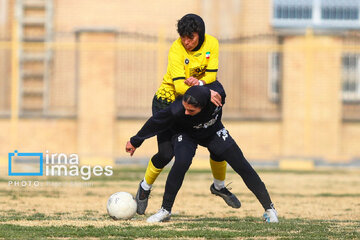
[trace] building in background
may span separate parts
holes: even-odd
[[[32,151],[79,153],[84,163],[115,160],[124,161],[130,160],[123,150],[125,143],[151,114],[151,101],[166,69],[168,48],[177,37],[176,21],[190,11],[204,17],[207,32],[220,39],[220,59],[218,77],[225,87],[228,96],[224,114],[228,128],[250,160],[275,161],[286,159],[308,159],[342,163],[360,159],[360,61],[359,56],[360,0],[331,1],[327,0],[215,0],[155,1],[137,0],[133,1],[115,0],[98,1],[94,0],[0,0],[0,141],[0,155],[4,157],[15,148],[23,152]],[[137,158],[146,160],[154,151],[155,141],[148,141],[136,154]],[[198,158],[206,157],[207,152],[200,148]]]

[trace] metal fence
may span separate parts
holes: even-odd
[[[280,46],[278,43],[278,37],[273,35],[258,35],[249,37],[242,37],[235,39],[220,40],[220,48],[219,69],[218,78],[223,84],[227,93],[227,102],[225,106],[226,112],[225,117],[233,119],[253,119],[276,120],[281,118],[281,99],[280,95],[281,77],[281,55]]]
[[[220,52],[218,78],[223,84],[227,93],[227,100],[224,117],[232,119],[279,120],[281,116],[282,55],[282,44],[279,37],[274,35],[257,35],[255,36],[241,37],[234,39],[220,39]],[[115,87],[116,97],[116,118],[141,118],[148,117],[151,112],[151,101],[166,71],[168,50],[175,39],[170,39],[156,35],[152,36],[136,33],[118,32],[115,45],[116,57]],[[54,42],[51,49],[51,62],[44,96],[48,99],[43,111],[35,117],[76,117],[78,101],[79,56],[80,50],[75,33],[57,33],[54,37]],[[344,47],[341,60],[342,78],[338,80],[342,82],[343,120],[360,120],[360,63],[358,47],[360,44],[358,35],[344,36]],[[0,47],[0,117],[10,117],[11,101],[12,57],[11,42],[7,39],[2,39]],[[24,110],[20,109],[20,116],[32,117]],[[36,80],[27,82],[36,88]]]
[[[165,51],[170,47],[171,40],[155,36],[146,35],[135,33],[120,32],[117,37],[118,43],[124,47],[117,48],[116,53],[117,58],[116,63],[116,109],[117,117],[122,118],[136,118],[149,117],[151,114],[151,105],[153,97],[162,80],[162,74],[165,74],[166,68],[167,56]]]
[[[280,119],[280,110],[279,87],[275,88],[269,85],[270,75],[278,77],[271,82],[279,86],[281,76],[279,66],[279,62],[274,63],[272,56],[279,56],[278,48],[266,49],[259,46],[249,50],[244,48],[248,43],[257,44],[271,44],[276,45],[277,38],[274,36],[256,36],[252,38],[245,38],[220,40],[220,50],[218,80],[222,82],[227,92],[226,115],[227,118],[243,119]],[[119,42],[131,43],[138,42],[136,46],[126,48],[117,51],[117,102],[116,104],[118,117],[144,117],[149,116],[151,107],[151,102],[154,95],[161,82],[162,78],[166,71],[167,57],[167,52],[171,44],[176,39],[161,39],[155,36],[141,36],[141,42],[136,34],[128,34],[124,33],[119,35]]]
[[[246,50],[241,44],[251,42],[252,38],[243,38],[230,40],[220,40],[220,53],[218,78],[223,84],[227,92],[228,98],[226,106],[227,112],[226,116],[230,118],[243,119],[247,118],[258,119],[277,119],[280,117],[279,84],[281,76],[279,66],[279,62],[274,63],[271,57],[280,55],[276,48],[267,50],[261,49],[261,47],[250,50]],[[154,94],[159,85],[166,70],[167,56],[167,52],[171,44],[174,39],[160,39],[148,36],[143,39],[142,46],[145,50],[131,49],[121,50],[117,52],[118,56],[117,93],[117,112],[119,117],[135,117],[148,116],[151,108],[151,101]],[[261,44],[262,42],[275,44],[277,40],[275,36],[257,36],[253,40]],[[135,36],[126,34],[119,37],[122,40],[133,42]],[[271,72],[273,77],[272,83],[278,87],[276,89],[269,85],[270,77]],[[138,59],[142,59],[140,63]]]
[[[78,91],[78,50],[75,44],[66,45],[66,43],[76,43],[76,36],[72,34],[60,34],[55,36],[55,43],[59,43],[59,47],[54,47],[52,50],[52,56],[53,60],[51,65],[49,82],[47,90],[48,104],[45,114],[49,116],[60,117],[76,117],[77,109],[78,101],[77,103]],[[63,46],[62,43],[65,43]]]

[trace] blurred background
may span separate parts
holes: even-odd
[[[0,0],[0,153],[1,165],[7,166],[7,154],[16,150],[20,152],[78,153],[82,164],[145,164],[157,149],[155,138],[145,142],[131,159],[125,152],[125,145],[129,138],[135,134],[150,115],[152,98],[166,71],[168,51],[172,42],[178,38],[176,30],[177,20],[187,13],[196,13],[204,19],[207,33],[219,38],[220,52],[218,79],[228,92],[223,117],[225,125],[251,162],[273,166],[312,168],[316,166],[360,166],[360,0],[172,0],[132,0]],[[207,159],[207,152],[201,147],[197,154],[198,162]]]

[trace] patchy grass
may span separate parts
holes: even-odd
[[[127,239],[140,238],[196,238],[217,239],[221,238],[225,239],[234,238],[271,239],[360,239],[360,234],[358,230],[360,226],[360,221],[353,222],[343,221],[310,220],[298,219],[280,219],[281,222],[277,224],[268,224],[260,221],[256,218],[216,218],[189,216],[180,216],[173,218],[173,222],[152,225],[148,224],[139,226],[132,225],[130,221],[117,221],[116,225],[101,227],[88,226],[80,227],[67,225],[61,226],[23,226],[11,224],[0,224],[0,237],[6,239],[55,238],[108,238],[123,238]]]
[[[59,191],[49,190],[50,191],[42,190],[36,190],[38,189],[33,190],[33,189],[29,191],[25,188],[19,188],[15,190],[10,190],[0,189],[0,196],[12,196],[10,197],[14,200],[25,197],[32,198],[42,196],[40,197],[51,198],[58,198],[60,197],[60,193]]]
[[[126,191],[135,194],[140,180],[144,177],[145,168],[116,168],[112,177],[95,177],[88,181],[84,181],[80,178],[73,184],[74,178],[63,177],[41,178],[41,187],[19,187],[11,186],[5,181],[0,181],[0,239],[133,239],[137,238],[154,239],[173,238],[186,239],[202,238],[209,239],[350,239],[360,239],[360,172],[343,170],[287,171],[273,169],[257,170],[265,183],[279,213],[281,223],[275,224],[263,223],[260,217],[263,211],[255,196],[248,190],[240,177],[229,169],[225,182],[232,182],[232,192],[238,196],[242,203],[242,209],[229,209],[221,198],[211,195],[209,189],[212,179],[211,170],[190,170],[187,174],[182,188],[179,192],[173,210],[173,216],[170,222],[152,225],[146,223],[146,218],[157,211],[161,204],[165,182],[170,168],[164,169],[153,187],[146,215],[136,215],[132,221],[114,221],[106,214],[106,200],[115,191]],[[90,186],[84,184],[93,182]]]
[[[14,210],[10,210],[6,211],[1,211],[0,220],[0,222],[17,221],[29,221],[38,220],[42,221],[51,220],[59,220],[61,219],[60,216],[55,215],[53,216],[46,215],[42,213],[39,213],[34,211],[34,213],[30,213],[18,212]]]

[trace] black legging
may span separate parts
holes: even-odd
[[[159,135],[158,138],[158,151],[151,159],[151,160],[153,164],[156,168],[161,169],[165,167],[172,159],[174,155],[173,151],[173,147],[171,143],[171,141],[161,142],[159,140]]]
[[[175,151],[175,161],[169,173],[166,183],[163,199],[162,207],[169,211],[171,211],[173,205],[177,194],[183,182],[184,177],[192,162],[193,157],[194,157],[197,144],[193,139],[183,144],[175,144],[174,153]],[[246,185],[254,194],[262,205],[265,210],[271,208],[272,203],[269,195],[264,183],[261,180],[256,172],[245,158],[242,152],[236,143],[234,143],[221,154],[218,157],[227,161],[230,165],[242,178]]]

